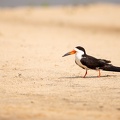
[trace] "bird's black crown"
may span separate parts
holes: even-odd
[[[83,51],[85,53],[86,53],[84,48],[80,46],[77,46],[76,48]]]

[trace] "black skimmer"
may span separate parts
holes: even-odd
[[[75,50],[73,50],[70,52],[69,52],[62,56],[63,57],[70,55],[75,54],[75,63],[82,68],[86,70],[85,74],[83,78],[85,78],[87,74],[87,70],[88,70],[90,69],[99,71],[99,73],[98,77],[100,77],[101,73],[100,75],[100,70],[111,71],[116,72],[120,72],[120,67],[113,66],[111,63],[110,65],[111,61],[103,59],[98,59],[94,57],[87,55],[85,49],[83,47],[79,46],[78,46],[73,49]]]

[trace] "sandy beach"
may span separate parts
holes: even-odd
[[[120,66],[120,5],[94,4],[95,5],[77,6],[72,6],[64,7],[66,6],[52,7],[24,7],[0,9],[0,74],[0,107],[1,105],[0,114],[0,120],[120,120],[120,73],[101,71],[101,78],[97,77],[98,73],[97,71],[89,70],[86,78],[82,78],[85,72],[86,71],[79,67],[75,64],[74,55],[64,58],[61,56],[73,49],[78,45],[84,47],[86,50],[87,54],[100,58],[111,60],[113,65]]]

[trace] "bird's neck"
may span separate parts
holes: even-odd
[[[84,58],[82,57],[85,55],[87,54],[82,51],[78,51],[80,52],[76,52],[75,57],[78,59]]]

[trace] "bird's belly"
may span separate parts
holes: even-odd
[[[84,69],[87,69],[88,71],[89,68],[81,63],[79,59],[76,59],[75,62],[78,66]]]

